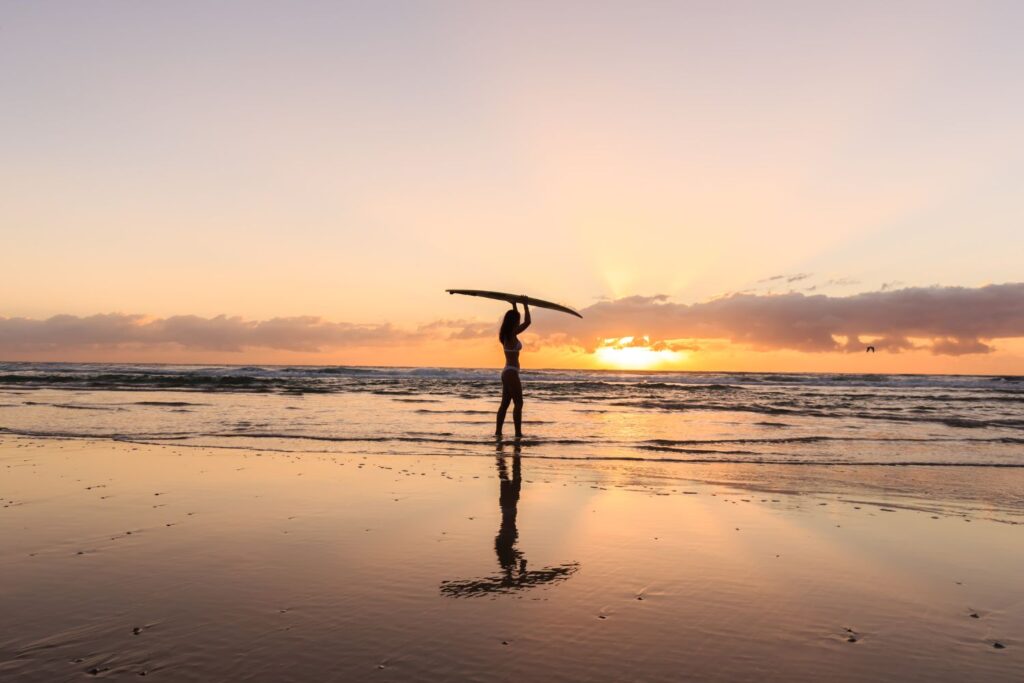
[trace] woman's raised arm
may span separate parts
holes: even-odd
[[[524,321],[517,330],[517,334],[521,333],[529,327],[531,323],[531,318],[530,309],[528,304],[523,302],[525,316],[524,317]]]

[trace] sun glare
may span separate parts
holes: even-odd
[[[629,370],[638,370],[651,369],[676,364],[686,359],[686,353],[664,349],[656,350],[647,346],[630,345],[633,338],[625,338],[621,340],[607,340],[605,345],[598,347],[594,353],[600,367]]]

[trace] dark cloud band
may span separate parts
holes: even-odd
[[[389,325],[368,325],[328,322],[316,317],[275,318],[263,321],[249,321],[238,317],[218,316],[210,318],[188,315],[151,319],[140,315],[104,314],[84,317],[60,315],[43,320],[20,318],[0,319],[0,350],[23,351],[52,351],[95,348],[142,347],[173,345],[184,349],[235,352],[248,348],[259,348],[303,352],[313,352],[347,346],[371,346],[391,344],[415,339],[419,333],[402,331]]]
[[[789,349],[808,352],[863,351],[867,339],[879,350],[898,351],[924,347],[937,354],[955,355],[991,352],[991,339],[1024,337],[1024,282],[971,288],[961,287],[918,287],[862,293],[850,296],[807,295],[800,292],[774,295],[742,293],[696,304],[671,303],[663,296],[636,296],[610,301],[602,301],[582,310],[583,321],[568,321],[552,316],[546,316],[544,328],[591,351],[605,338],[648,337],[652,343],[680,340],[723,340],[761,350]]]
[[[539,310],[537,330],[542,344],[577,347],[592,351],[609,339],[635,338],[658,349],[693,349],[701,340],[722,340],[758,350],[788,349],[809,352],[862,351],[868,341],[881,352],[925,348],[936,354],[955,355],[989,353],[995,339],[1024,337],[1024,282],[977,287],[921,287],[883,290],[842,297],[796,293],[774,295],[743,293],[695,304],[672,303],[666,296],[637,296],[601,301],[583,310],[583,321]],[[253,348],[312,353],[342,347],[375,347],[443,339],[457,341],[494,336],[497,324],[445,319],[408,331],[388,324],[372,325],[328,321],[315,317],[293,317],[254,321],[229,316],[203,317],[189,315],[155,318],[124,314],[84,316],[59,315],[46,319],[0,318],[0,351],[19,352],[161,347],[230,352]]]

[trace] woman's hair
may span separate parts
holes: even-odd
[[[504,347],[514,336],[516,330],[520,323],[520,313],[516,309],[511,309],[506,312],[501,324],[499,332],[499,340]]]

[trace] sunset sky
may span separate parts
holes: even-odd
[[[1024,374],[1024,2],[673,2],[168,2],[0,2],[0,359],[488,366],[502,363],[495,332],[504,304],[444,294],[446,287],[501,289],[559,301],[583,311],[584,319],[538,314],[524,366]]]

